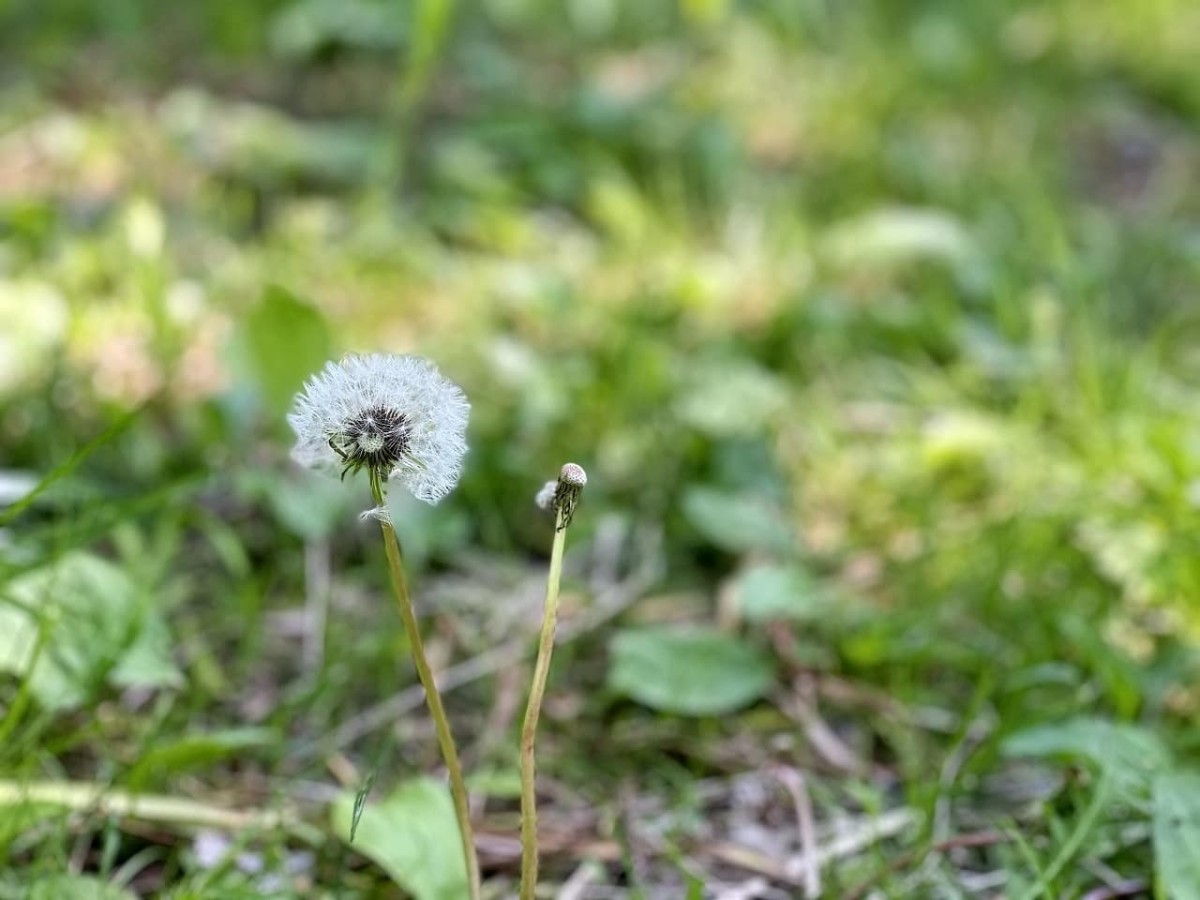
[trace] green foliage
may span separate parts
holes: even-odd
[[[395,16],[380,4],[354,0],[344,3],[327,0],[301,0],[287,7],[271,22],[270,39],[272,49],[281,56],[305,58],[318,56],[321,52],[343,47],[377,50],[392,50],[400,43],[403,33]]]
[[[79,706],[93,697],[98,683],[106,682],[114,686],[179,687],[183,678],[171,659],[171,638],[160,612],[149,605],[149,594],[132,580],[126,571],[89,554],[73,553],[42,569],[35,570],[9,582],[0,601],[0,670],[27,678],[31,692],[44,707],[55,709]]]
[[[655,710],[689,716],[712,716],[733,712],[762,697],[774,681],[771,659],[751,645],[733,636],[707,630],[644,627],[619,631],[610,642],[611,659],[608,678],[610,688]]]
[[[1158,736],[1148,730],[1134,726],[1093,719],[1076,719],[1065,722],[1031,728],[1014,735],[1005,741],[1004,751],[1011,756],[1058,756],[1089,761],[1112,780],[1115,793],[1128,802],[1148,805],[1155,778],[1168,771],[1172,765],[1171,755]]]
[[[241,335],[244,346],[242,363],[252,381],[261,387],[267,407],[275,416],[281,416],[289,407],[307,377],[320,370],[331,357],[332,341],[325,323],[319,312],[279,286],[270,286],[248,317]]]
[[[90,877],[65,874],[38,879],[30,887],[24,900],[57,900],[64,897],[78,898],[78,900],[133,900],[136,895],[115,885]]]
[[[1182,900],[1193,900],[1200,897],[1200,775],[1190,772],[1169,772],[1158,776],[1154,783],[1153,839],[1157,869],[1157,880],[1160,896]]]
[[[781,510],[766,499],[737,492],[722,491],[696,486],[683,497],[682,509],[689,522],[711,542],[722,549],[735,552],[760,551],[787,553],[795,548],[795,539]]]
[[[47,803],[21,802],[21,803],[0,805],[0,848],[7,848],[16,839],[29,832],[37,826],[43,826],[47,823],[66,816],[66,811],[58,805]]]
[[[733,586],[741,614],[749,621],[758,623],[780,620],[811,622],[826,618],[836,618],[838,613],[827,591],[813,575],[800,566],[760,563],[749,566],[738,575]]]
[[[466,893],[466,877],[457,825],[449,792],[443,784],[420,777],[400,785],[379,803],[367,805],[363,810],[354,837],[353,846],[380,865],[391,877],[417,900],[457,900]],[[346,792],[333,804],[331,810],[333,828],[343,840],[349,841],[356,795]]]
[[[158,742],[144,753],[131,768],[127,779],[134,789],[142,788],[151,783],[192,770],[203,770],[222,760],[238,757],[244,758],[249,751],[270,747],[280,739],[279,733],[269,728],[240,728],[185,735]]]
[[[213,0],[192,4],[15,1],[0,8],[0,763],[3,777],[149,791],[251,810],[297,800],[299,822],[325,819],[331,771],[435,770],[415,713],[383,716],[377,704],[414,697],[377,550],[355,517],[368,503],[364,484],[311,479],[288,463],[287,406],[305,378],[343,349],[426,353],[465,388],[474,407],[462,486],[437,507],[391,498],[423,619],[442,668],[524,639],[550,529],[530,498],[567,458],[586,465],[591,481],[568,547],[563,624],[601,622],[563,646],[551,681],[540,761],[546,773],[596,815],[577,842],[618,840],[632,805],[657,832],[596,867],[597,891],[703,892],[714,842],[779,832],[794,811],[702,799],[722,781],[786,765],[803,771],[818,825],[919,806],[930,826],[824,864],[828,895],[977,893],[977,872],[1003,874],[1002,894],[1087,897],[1105,872],[1191,897],[1194,719],[1200,704],[1200,431],[1195,219],[1200,50],[1185,0],[964,3],[488,0],[485,4]],[[404,809],[438,805],[436,786],[417,781],[366,813],[355,842],[311,848],[285,827],[256,830],[216,862],[202,860],[189,833],[90,814],[13,807],[0,816],[0,894],[25,897],[40,878],[65,871],[166,896],[372,896],[399,884],[434,897],[456,873],[452,838],[414,858],[428,826]],[[517,688],[491,670],[448,698],[475,760],[488,833],[512,832],[512,734],[491,733]],[[945,852],[936,842],[983,830],[1008,839]],[[547,880],[565,881],[578,862],[566,851],[547,862]],[[616,623],[604,617],[609,596],[630,602]],[[345,836],[346,797],[338,799],[333,830]]]

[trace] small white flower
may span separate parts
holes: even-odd
[[[308,381],[287,418],[298,438],[291,456],[303,466],[351,473],[363,468],[372,469],[384,479],[398,477],[416,498],[434,504],[454,488],[462,471],[469,403],[459,387],[441,375],[433,364],[419,357],[373,354],[348,356],[337,362],[328,363],[323,371]]]

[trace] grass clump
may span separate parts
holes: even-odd
[[[334,17],[320,2],[251,5],[215,0],[180,11],[137,0],[115,8],[68,3],[51,18],[8,9],[0,45],[0,762],[0,894],[371,896],[396,884],[420,899],[453,893],[455,858],[419,850],[446,818],[436,738],[403,657],[416,638],[386,623],[384,558],[353,515],[363,505],[350,478],[315,480],[287,465],[285,414],[305,379],[345,351],[429,353],[472,397],[471,446],[455,491],[435,506],[394,494],[390,515],[425,616],[421,632],[475,796],[484,895],[511,896],[519,884],[520,713],[552,531],[529,507],[539,476],[586,447],[592,486],[563,558],[557,645],[538,728],[540,881],[588,896],[701,896],[763,878],[763,896],[1195,895],[1187,848],[1194,847],[1198,560],[1195,265],[1197,52],[1186,3],[838,4],[416,4],[393,22],[361,3]],[[372,772],[378,780],[350,844],[355,794]]]

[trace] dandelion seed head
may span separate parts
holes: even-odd
[[[365,468],[378,472],[383,478],[398,478],[415,497],[434,504],[456,486],[462,468],[469,403],[459,387],[441,375],[433,364],[419,357],[372,354],[348,356],[337,362],[331,362],[305,384],[288,419],[298,438],[291,456],[304,466],[348,474]]]

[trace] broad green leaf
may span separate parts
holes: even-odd
[[[780,620],[812,621],[829,610],[829,599],[810,574],[799,566],[764,563],[750,566],[738,575],[734,583],[734,590],[740,611],[747,620],[758,622]]]
[[[326,323],[319,312],[281,287],[273,286],[268,288],[260,302],[247,318],[242,335],[249,365],[257,379],[268,407],[279,414],[287,409],[307,378],[317,372],[331,357],[332,343]]]
[[[753,646],[731,635],[704,629],[684,629],[656,626],[621,631],[612,639],[608,683],[611,688],[653,709],[685,715],[701,716],[727,713],[748,705],[764,695],[774,681],[773,664],[768,656]]]
[[[158,686],[180,686],[182,678],[172,658],[173,640],[165,620],[158,615],[146,610],[137,623],[137,636],[127,646],[108,676],[109,683],[117,687]]]
[[[1152,779],[1172,766],[1171,754],[1156,734],[1138,726],[1088,718],[1078,718],[1054,725],[1039,726],[1019,732],[1004,742],[1003,751],[1009,756],[1042,757],[1063,757],[1087,760],[1111,775],[1116,796],[1127,801],[1144,804],[1149,798]]]
[[[341,46],[370,49],[391,49],[399,44],[403,37],[399,17],[390,14],[386,6],[361,0],[300,0],[287,6],[275,18],[270,27],[270,46],[280,55],[289,58],[307,59],[328,48]]]
[[[326,539],[340,527],[346,527],[364,507],[369,496],[358,479],[343,480],[304,470],[287,477],[261,477],[258,487],[265,496],[279,522],[292,533],[309,540]]]
[[[62,900],[67,897],[73,900],[135,900],[135,895],[119,887],[96,878],[76,875],[61,874],[49,876],[39,879],[32,884],[27,895],[28,900]]]
[[[683,497],[683,511],[689,522],[717,547],[733,552],[764,551],[785,553],[795,548],[796,539],[781,510],[763,498],[705,488],[692,488]]]
[[[400,785],[381,803],[367,805],[363,810],[352,847],[381,866],[396,883],[418,900],[460,900],[467,895],[467,881],[458,826],[449,792],[444,785],[427,778],[419,778]],[[355,801],[354,792],[345,792],[331,807],[332,826],[342,840],[349,841]]]
[[[0,594],[0,670],[30,679],[32,694],[48,709],[72,708],[88,700],[102,682],[117,686],[166,687],[180,684],[183,679],[171,659],[169,632],[151,604],[153,599],[135,585],[121,568],[83,552],[68,554],[51,566],[29,572],[11,581]]]
[[[682,421],[699,432],[713,438],[720,438],[756,434],[776,418],[787,406],[787,392],[777,377],[759,366],[744,360],[714,361],[700,365],[677,404],[677,413]]]
[[[1175,900],[1200,900],[1200,774],[1192,772],[1168,772],[1158,776],[1154,781],[1153,838],[1157,879],[1161,895]]]

